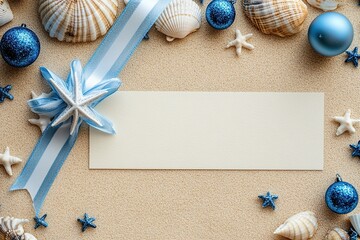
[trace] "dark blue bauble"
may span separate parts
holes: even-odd
[[[214,0],[207,6],[206,13],[206,19],[209,24],[209,25],[218,30],[222,30],[227,28],[231,26],[235,19],[236,13],[235,9],[233,5],[233,2],[229,0]]]
[[[14,67],[25,67],[31,65],[38,57],[40,53],[40,43],[38,38],[34,32],[29,29],[24,24],[19,27],[14,27],[7,31],[3,36],[0,43],[0,51],[3,58],[8,64]]]
[[[335,12],[328,12],[320,15],[312,22],[309,28],[308,35],[308,39],[313,49],[320,54],[324,56],[335,56],[340,54],[346,51],[352,43],[354,34],[352,25],[350,21],[343,15],[339,13]]]
[[[341,214],[345,214],[349,213],[355,209],[358,203],[358,194],[354,186],[349,183],[345,182],[343,182],[341,178],[338,174],[337,177],[337,182],[333,183],[327,190],[325,196],[325,201],[330,210],[336,213]]]

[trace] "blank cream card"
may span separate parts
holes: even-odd
[[[97,107],[98,111],[112,120],[118,133],[113,136],[105,134],[93,129],[90,130],[90,169],[240,169],[263,170],[323,170],[324,128],[324,95],[320,93],[254,93],[232,92],[152,92],[122,91],[116,93]]]

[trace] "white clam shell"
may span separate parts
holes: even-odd
[[[325,235],[325,240],[350,240],[350,237],[348,233],[344,230],[340,228],[336,227],[334,228],[328,232],[326,236]]]
[[[167,7],[155,23],[156,29],[166,35],[168,41],[172,41],[176,38],[181,39],[185,37],[191,33],[199,29],[201,24],[201,10],[199,6],[192,0],[173,0]]]
[[[351,216],[350,217],[350,221],[352,225],[355,230],[355,231],[359,233],[360,231],[360,214],[356,214]]]
[[[41,19],[46,31],[48,31],[51,37],[56,37],[59,41],[76,42],[83,42],[94,41],[99,37],[105,35],[116,19],[118,6],[118,0],[40,0],[39,11]]]
[[[308,3],[312,6],[316,8],[320,9],[324,11],[331,11],[337,9],[337,8],[339,4],[340,3],[335,0],[307,0]]]
[[[278,235],[294,240],[304,240],[309,239],[313,237],[318,227],[317,220],[317,219],[314,213],[310,211],[304,211],[306,212],[301,212],[289,218],[280,226],[275,230],[274,234]]]
[[[10,8],[9,4],[7,0],[0,0],[0,26],[2,26],[9,22],[13,20],[13,14]]]

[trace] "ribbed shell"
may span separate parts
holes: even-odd
[[[257,28],[261,31],[266,34],[272,34],[277,35],[283,37],[289,36],[297,33],[302,30],[302,26],[308,14],[307,6],[300,0],[243,0],[242,4],[245,14]]]
[[[325,237],[325,240],[350,240],[350,237],[348,233],[344,230],[340,228],[337,227],[329,231]]]
[[[0,0],[0,26],[2,26],[9,22],[13,19],[13,14],[10,8],[9,4],[7,0]]]
[[[352,225],[356,232],[360,233],[360,214],[356,214],[351,216],[350,217],[350,221]]]
[[[280,226],[275,230],[274,234],[278,235],[294,240],[305,240],[309,239],[313,237],[318,227],[317,220],[314,213],[309,211],[305,211],[307,212],[301,212],[289,218]]]
[[[167,7],[157,20],[155,24],[157,30],[163,33],[167,36],[167,41],[172,41],[177,38],[181,39],[200,28],[201,20],[201,10],[199,6],[192,0],[173,0]]]
[[[338,7],[339,3],[335,0],[307,0],[308,3],[312,6],[316,8],[320,9],[324,11],[330,11],[334,10]]]
[[[46,31],[48,31],[51,37],[56,37],[59,41],[76,42],[83,42],[94,41],[99,37],[105,35],[114,22],[117,15],[118,4],[118,0],[40,0],[39,11],[41,19]]]

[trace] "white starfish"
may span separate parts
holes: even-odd
[[[71,88],[72,92],[70,92],[64,82],[60,79],[55,79],[51,77],[48,80],[50,85],[56,90],[58,94],[62,99],[68,106],[64,110],[52,123],[53,127],[58,125],[63,122],[64,122],[72,116],[73,117],[70,132],[71,136],[75,131],[76,127],[79,121],[80,117],[84,117],[88,119],[96,124],[101,127],[103,126],[101,122],[93,111],[89,106],[89,104],[107,94],[106,90],[93,91],[92,93],[83,96],[83,85],[81,80],[82,76],[82,68],[79,61],[74,61],[73,65],[71,69],[71,76],[69,80],[71,83]]]
[[[332,118],[337,122],[341,124],[340,125],[337,130],[336,135],[338,136],[342,134],[347,131],[353,134],[354,133],[356,132],[355,127],[354,129],[353,124],[358,123],[360,122],[360,119],[350,119],[351,111],[352,110],[348,109],[343,117],[337,116]]]
[[[251,38],[254,35],[252,34],[248,34],[244,36],[241,34],[240,30],[237,29],[236,32],[236,36],[235,40],[230,41],[226,47],[226,48],[235,47],[236,47],[236,52],[239,57],[241,55],[242,47],[244,47],[250,50],[253,50],[255,47],[251,44],[246,41]]]
[[[38,126],[40,128],[41,132],[45,132],[44,131],[50,123],[51,121],[50,117],[46,116],[47,115],[37,114],[39,115],[39,119],[29,119],[28,121],[32,124]],[[31,95],[32,93],[32,99],[38,98],[39,96],[37,96],[32,90]],[[40,96],[47,97],[50,95],[48,94],[42,93]]]
[[[12,176],[13,175],[11,166],[14,164],[16,164],[22,162],[22,160],[21,159],[16,157],[10,156],[10,151],[9,147],[6,147],[5,151],[2,155],[0,152],[0,165],[3,165],[8,175]]]

